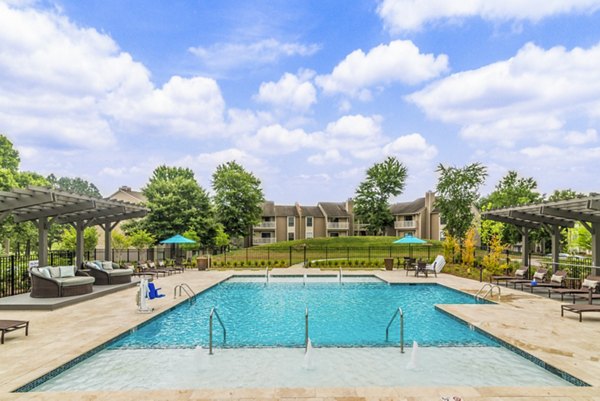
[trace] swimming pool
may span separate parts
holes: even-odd
[[[261,279],[240,277],[228,280],[198,295],[193,303],[183,303],[107,345],[103,350],[60,374],[50,377],[34,391],[107,390],[145,388],[274,387],[324,386],[405,386],[458,385],[471,386],[494,385],[525,386],[566,385],[570,383],[503,347],[495,340],[436,309],[435,304],[476,304],[472,296],[435,284],[391,285],[376,279],[349,278],[342,284],[329,278],[305,281],[303,277],[274,278],[267,284]],[[216,307],[227,329],[227,340],[223,343],[219,325],[214,326],[215,355],[208,356],[208,316],[212,307]],[[406,352],[401,353],[398,345],[400,334],[398,321],[390,326],[390,340],[386,341],[385,330],[397,307],[403,308]],[[304,354],[305,310],[309,311],[309,336],[315,348]]]

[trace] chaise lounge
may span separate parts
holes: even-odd
[[[7,320],[0,320],[0,327],[1,337],[0,344],[4,344],[5,333],[24,328],[25,330],[25,335],[28,336],[28,331],[29,321]]]
[[[79,270],[75,270],[75,266],[59,266],[57,267],[45,267],[31,268],[30,272],[32,288],[30,296],[36,298],[50,298],[63,297],[87,294],[93,291],[94,278]]]
[[[121,268],[118,264],[108,261],[95,261],[91,262],[85,262],[83,266],[87,268],[90,275],[95,278],[95,285],[110,285],[130,283],[132,278],[133,273],[133,269]]]
[[[495,284],[499,285],[500,280],[501,281],[505,282],[505,286],[508,287],[508,283],[515,280],[523,280],[526,278],[529,267],[523,266],[515,271],[514,276],[506,275],[497,275],[491,276],[490,281],[491,282],[495,281]]]
[[[600,276],[589,275],[584,279],[582,284],[579,289],[569,289],[565,288],[551,289],[549,295],[549,296],[554,293],[560,294],[561,298],[561,301],[564,301],[564,295],[571,295],[573,299],[573,303],[575,303],[575,297],[578,295],[587,294],[597,292],[600,285]]]
[[[567,272],[564,270],[559,270],[554,273],[551,277],[549,282],[545,281],[536,281],[535,285],[532,283],[526,284],[526,286],[530,287],[530,291],[533,293],[534,288],[544,288],[548,289],[549,293],[548,294],[550,298],[550,290],[557,288],[563,288],[565,285],[565,279],[567,276]]]

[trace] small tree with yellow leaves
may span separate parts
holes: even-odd
[[[463,247],[461,251],[462,253],[462,263],[467,266],[472,267],[475,259],[475,236],[476,232],[474,227],[471,227],[467,232],[464,239],[463,243]]]
[[[460,246],[454,237],[447,232],[445,232],[445,237],[442,245],[445,259],[449,261],[454,262],[454,256],[460,252]]]
[[[486,270],[492,274],[498,273],[507,266],[502,264],[502,255],[506,248],[506,246],[502,243],[500,235],[493,234],[489,241],[490,253],[483,258],[483,266]]]

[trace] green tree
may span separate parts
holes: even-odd
[[[195,241],[195,243],[185,244],[180,244],[181,248],[185,251],[193,251],[198,250],[201,246],[200,238],[194,230],[188,230],[182,234],[183,236],[187,238]]]
[[[0,169],[6,169],[12,172],[17,172],[19,167],[20,162],[20,158],[17,150],[13,146],[12,142],[5,136],[0,134]]]
[[[111,243],[113,248],[118,249],[125,249],[129,248],[130,245],[131,247],[131,238],[124,234],[118,231],[113,230],[111,234]]]
[[[133,232],[130,236],[130,242],[132,246],[138,249],[143,249],[148,248],[154,245],[156,241],[155,237],[150,233],[148,231],[139,229]]]
[[[222,248],[230,244],[230,239],[228,235],[225,232],[222,224],[217,224],[214,245],[218,247]]]
[[[204,189],[200,187],[194,177],[194,173],[189,168],[160,166],[155,169],[149,182],[143,191],[148,200],[147,206],[150,210],[146,217],[140,221],[138,227],[145,229],[157,239],[165,239],[190,229],[195,231],[203,244],[212,244],[215,232],[215,224],[213,209],[208,195]]]
[[[57,178],[54,174],[50,174],[47,179],[51,187],[60,190],[101,199],[102,197],[98,189],[94,184],[87,181],[81,178],[77,177],[72,178],[70,177],[63,177]]]
[[[394,157],[389,157],[381,163],[375,164],[367,170],[365,180],[361,182],[356,190],[356,195],[354,199],[354,210],[355,214],[360,221],[367,225],[367,231],[372,234],[383,234],[386,227],[393,223],[394,219],[388,205],[390,197],[399,195],[403,192],[407,175],[407,168],[399,161]]]
[[[558,201],[563,200],[568,200],[572,199],[585,197],[586,195],[582,193],[577,192],[571,189],[565,189],[563,190],[554,190],[553,193],[548,196],[547,200],[550,202]]]
[[[480,200],[479,205],[482,210],[487,210],[534,203],[542,201],[542,195],[537,190],[537,183],[534,178],[530,177],[527,178],[519,177],[516,171],[509,171],[499,182],[495,187],[494,191]],[[517,228],[512,224],[496,223],[494,227],[501,226],[501,237],[500,239],[503,243],[514,244],[521,240],[521,234]],[[490,225],[482,225],[482,239],[486,244],[492,233],[486,231]]]
[[[212,177],[212,186],[215,193],[214,200],[218,222],[222,224],[225,232],[231,237],[242,237],[250,234],[251,227],[260,221],[262,210],[261,205],[265,200],[261,185],[261,181],[250,172],[248,172],[239,164],[233,161],[218,166]]]
[[[70,226],[65,226],[62,234],[60,243],[58,245],[59,250],[60,249],[76,251],[76,231],[74,227]],[[98,233],[95,228],[91,227],[84,228],[84,251],[92,251],[96,248],[98,241]]]
[[[439,211],[441,216],[446,220],[446,229],[449,234],[461,243],[472,224],[474,215],[472,209],[479,197],[479,188],[484,182],[487,175],[486,168],[478,163],[473,163],[462,168],[454,167],[447,167],[440,164],[436,170],[439,174],[435,204]]]

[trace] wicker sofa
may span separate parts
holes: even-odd
[[[64,297],[87,294],[92,292],[95,279],[84,272],[76,270],[74,266],[60,266],[56,267],[30,268],[31,282],[32,286],[30,296],[36,298],[47,298]]]
[[[95,285],[110,285],[130,283],[134,272],[133,269],[121,268],[118,264],[108,261],[89,261],[84,263],[84,267],[89,275],[95,278]]]

